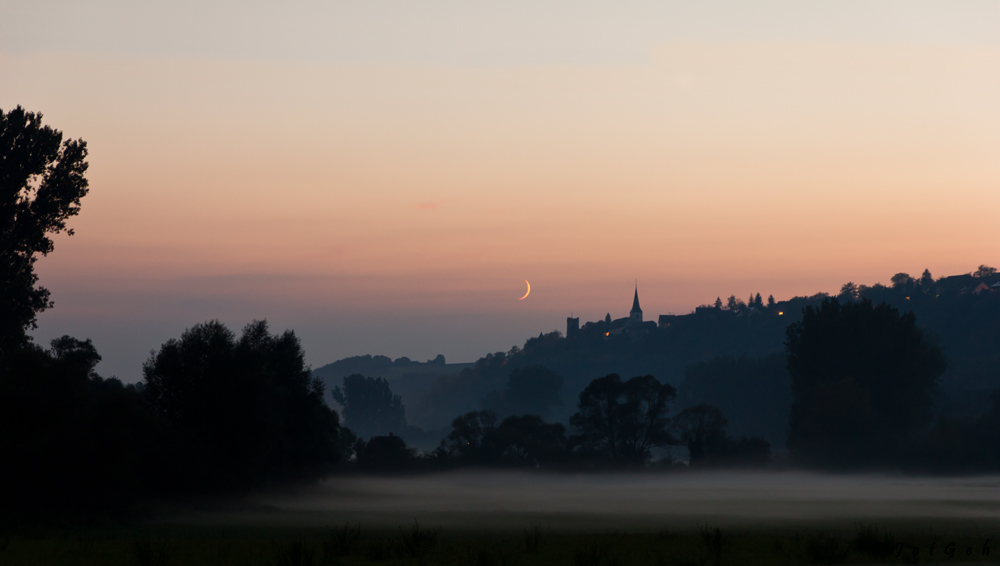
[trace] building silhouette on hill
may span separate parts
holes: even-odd
[[[637,287],[636,285],[634,293],[632,308],[627,317],[612,319],[609,312],[604,320],[596,322],[587,322],[584,326],[585,330],[595,326],[602,326],[601,330],[606,337],[625,334],[632,335],[643,334],[653,330],[657,327],[657,323],[652,321],[643,321],[643,312],[640,306]],[[567,317],[567,339],[576,335],[581,331],[579,317]]]

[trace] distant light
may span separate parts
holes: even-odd
[[[910,300],[910,297],[906,297],[906,300]]]
[[[779,316],[784,314],[783,311],[779,311],[778,314]]]
[[[611,333],[607,332],[606,331],[605,336],[609,336],[609,334]]]

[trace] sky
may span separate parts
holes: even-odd
[[[636,281],[645,317],[685,313],[718,297],[773,294],[777,300],[838,289],[843,282],[886,283],[894,273],[950,275],[999,264],[1000,175],[1000,3],[990,1],[588,2],[157,2],[33,0],[0,3],[0,109],[22,106],[44,114],[46,123],[89,143],[91,190],[72,229],[36,267],[56,306],[40,316],[35,338],[42,343],[63,334],[92,339],[104,358],[97,371],[135,382],[150,351],[194,324],[217,318],[234,329],[265,317],[275,330],[295,329],[314,368],[349,355],[375,354],[468,361],[564,326],[569,314],[586,320],[627,315]]]

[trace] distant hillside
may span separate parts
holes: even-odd
[[[444,356],[440,355],[426,362],[417,362],[404,357],[393,360],[387,356],[377,355],[362,355],[342,359],[313,370],[313,375],[323,380],[327,387],[327,401],[332,402],[328,392],[342,383],[342,378],[356,373],[371,377],[381,377],[389,381],[394,392],[403,398],[404,403],[418,391],[425,389],[439,376],[459,374],[464,369],[473,367],[474,363],[446,363]]]
[[[682,390],[679,402],[694,403],[699,397],[691,390],[685,391],[685,377],[695,365],[725,357],[748,356],[766,361],[767,373],[781,372],[781,364],[772,357],[783,353],[786,327],[800,319],[804,306],[816,306],[831,295],[820,294],[767,304],[756,298],[749,305],[732,298],[726,306],[701,306],[689,315],[659,317],[655,322],[629,324],[626,319],[596,321],[580,325],[570,320],[568,337],[557,331],[528,339],[523,346],[481,357],[475,364],[444,364],[442,359],[422,364],[403,359],[393,361],[383,356],[360,356],[336,362],[314,371],[332,387],[345,375],[353,373],[385,377],[404,399],[409,423],[428,430],[446,428],[452,419],[463,412],[480,409],[487,394],[503,389],[512,370],[540,364],[565,377],[561,407],[555,408],[554,418],[565,422],[575,409],[577,395],[591,380],[613,372],[626,377],[649,374]],[[989,407],[989,392],[1000,388],[1000,275],[987,271],[932,280],[928,272],[918,280],[901,273],[893,277],[893,286],[846,284],[837,299],[843,301],[867,298],[876,303],[885,302],[904,312],[913,311],[917,322],[943,350],[950,364],[941,381],[941,412],[969,416],[985,412]],[[733,361],[730,365],[763,375],[760,365]],[[734,408],[731,413],[775,409]],[[782,382],[773,375],[771,383]],[[745,430],[755,434],[765,431]]]
[[[359,373],[372,377],[382,377],[391,382],[405,374],[420,374],[446,372],[456,372],[473,365],[472,363],[447,364],[443,355],[439,355],[435,359],[424,362],[413,361],[406,357],[398,358],[394,360],[386,356],[378,355],[360,355],[338,360],[313,370],[313,374],[322,379],[340,379],[345,376]]]

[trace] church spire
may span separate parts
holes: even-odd
[[[632,308],[630,312],[630,318],[638,322],[642,322],[642,311],[639,304],[638,294],[636,285],[634,297],[633,304]]]

